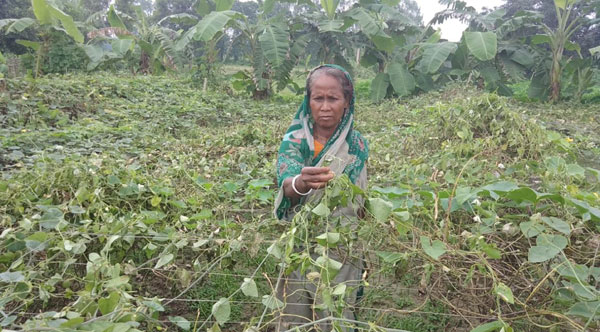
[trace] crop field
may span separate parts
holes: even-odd
[[[280,142],[302,98],[291,94],[260,102],[236,95],[233,91],[204,92],[191,81],[159,76],[125,76],[99,73],[5,80],[0,92],[0,331],[275,331],[277,313],[284,303],[274,295],[281,275],[299,267],[313,274],[320,295],[314,307],[330,311],[336,328],[350,324],[358,331],[590,331],[599,329],[600,291],[600,105],[523,103],[453,83],[440,91],[374,104],[359,91],[355,127],[369,140],[369,190],[363,193],[343,176],[335,179],[318,205],[305,206],[292,223],[273,219],[273,201],[276,194],[275,163]],[[365,262],[357,303],[343,301],[353,289],[330,281],[340,265],[322,249],[339,249]],[[329,212],[359,193],[367,199],[367,216],[353,229],[339,225]],[[355,321],[341,319],[341,312],[349,307],[355,311]],[[318,259],[310,258],[316,247],[323,253]]]

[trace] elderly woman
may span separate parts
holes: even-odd
[[[282,141],[277,164],[279,192],[275,205],[275,215],[280,219],[290,220],[304,203],[319,200],[327,184],[335,175],[346,174],[353,183],[365,190],[367,185],[366,162],[368,158],[368,147],[366,141],[359,132],[353,129],[354,103],[354,88],[349,74],[341,67],[334,65],[323,65],[311,71],[306,81],[306,95]],[[322,318],[327,317],[329,313],[312,309],[312,305],[316,304],[315,296],[316,286],[297,270],[285,279],[278,290],[278,296],[286,305],[281,314],[279,330],[284,330]],[[356,289],[361,279],[362,262],[358,259],[343,257],[331,252],[330,257],[344,264],[335,279],[335,283],[345,282],[348,286]],[[361,210],[361,204],[338,208],[332,212],[332,216],[341,216],[345,223],[355,222]],[[354,319],[354,315],[349,309],[344,312],[344,318]],[[321,330],[330,330],[331,324],[320,324]],[[356,292],[347,300],[353,302]],[[323,167],[325,161],[332,164]]]

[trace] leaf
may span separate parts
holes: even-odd
[[[494,290],[495,293],[506,302],[512,304],[514,304],[514,298],[513,294],[511,290],[508,286],[501,282],[497,284]]]
[[[127,30],[127,29],[121,18],[118,15],[115,10],[113,5],[111,4],[109,8],[109,10],[107,14],[107,19],[111,27],[121,28],[122,29]]]
[[[523,187],[509,192],[506,196],[508,198],[513,200],[517,202],[527,201],[533,203],[537,201],[537,193],[532,189],[528,187]]]
[[[389,79],[389,75],[386,73],[378,73],[376,77],[372,80],[371,87],[371,91],[370,96],[373,101],[378,102],[382,101],[386,97],[388,88],[390,83]]]
[[[340,239],[340,234],[338,233],[334,233],[328,232],[320,235],[316,237],[317,242],[321,245],[325,247],[329,246],[333,246],[338,243]]]
[[[59,9],[52,6],[53,5],[48,5],[47,7],[52,16],[56,18],[60,21],[62,26],[67,34],[73,38],[76,42],[80,43],[84,43],[84,37],[77,27],[72,17],[69,15],[63,12]]]
[[[370,198],[368,201],[368,209],[370,213],[374,216],[377,221],[382,222],[386,222],[392,212],[393,207],[392,203],[388,201],[381,198]]]
[[[142,304],[155,311],[160,312],[164,312],[165,310],[163,306],[160,303],[156,302],[157,300],[149,301],[151,300],[144,300],[146,301],[142,301]]]
[[[45,211],[40,220],[40,226],[45,229],[55,229],[59,224],[60,223],[64,221],[64,215],[61,210],[60,210],[56,208],[50,208]]]
[[[238,12],[232,11],[215,11],[205,15],[200,22],[183,34],[181,38],[176,42],[175,47],[176,50],[183,50],[189,43],[192,39],[196,40],[207,41],[211,40],[216,34],[224,29],[224,28]]]
[[[191,327],[191,323],[185,318],[180,316],[168,316],[169,321],[170,321],[176,325],[180,328],[186,331],[189,331]]]
[[[395,252],[377,251],[376,252],[377,256],[379,256],[386,263],[394,265],[398,262],[404,259],[405,259],[406,255],[402,253]]]
[[[267,250],[267,253],[277,258],[277,259],[281,259],[282,257],[282,252],[280,247],[277,243],[273,243]]]
[[[366,9],[360,7],[356,7],[348,11],[346,15],[357,21],[361,29],[361,32],[370,37],[375,36],[389,37],[384,31],[383,23],[373,17]]]
[[[328,279],[328,281],[332,281],[340,270],[342,268],[343,264],[342,263],[330,258],[326,256],[321,256],[317,258],[316,263],[327,271],[327,275],[324,275],[325,279]]]
[[[52,23],[52,18],[48,8],[48,4],[47,4],[46,0],[32,0],[32,6],[35,16],[40,24],[48,24]]]
[[[577,164],[568,164],[567,163],[566,168],[567,175],[573,177],[580,178],[580,179],[585,177],[585,169]]]
[[[99,299],[98,302],[98,306],[102,314],[102,315],[106,315],[112,312],[117,306],[121,297],[119,292],[114,291],[110,293],[108,297]]]
[[[551,44],[552,43],[552,39],[547,35],[536,35],[531,38],[531,40],[532,44],[536,44],[534,45],[545,43]]]
[[[342,296],[344,295],[347,288],[346,284],[342,283],[339,283],[334,289],[331,294],[333,295]]]
[[[321,5],[322,7],[325,11],[326,12],[329,19],[333,19],[335,15],[335,12],[339,3],[339,0],[320,0]]]
[[[31,18],[26,17],[15,20],[15,21],[9,26],[6,33],[10,33],[15,32],[19,33],[23,31],[34,24],[35,24],[35,20]]]
[[[118,40],[113,40],[111,43],[112,51],[119,57],[124,57],[127,53],[129,51],[133,49],[134,45],[134,41],[131,39],[116,39]]]
[[[325,217],[329,216],[330,212],[329,208],[327,206],[324,202],[320,202],[315,208],[313,208],[312,212],[318,216],[325,218]]]
[[[32,50],[36,51],[40,48],[41,44],[39,42],[24,40],[16,40],[16,43],[32,49]]]
[[[329,20],[323,20],[318,22],[318,28],[320,32],[341,32],[340,28],[343,28],[341,27],[345,25],[343,20],[335,20],[331,19]]]
[[[580,302],[576,303],[571,307],[567,313],[567,315],[572,315],[582,317],[586,319],[598,318],[598,315],[600,311],[600,301],[592,301],[590,302]]]
[[[241,286],[241,289],[244,294],[244,295],[252,297],[258,297],[258,293],[257,286],[254,280],[250,278],[244,278],[244,281]]]
[[[234,1],[235,0],[215,0],[216,8],[215,10],[218,12],[227,11],[231,9],[233,5]]]
[[[389,198],[394,198],[406,196],[410,194],[410,190],[402,188],[396,187],[387,187],[381,188],[376,186],[372,188],[372,192],[373,191],[386,195]]]
[[[493,32],[471,32],[465,31],[463,34],[468,48],[471,53],[480,61],[487,61],[492,60],[496,56],[497,50],[497,35]]]
[[[431,257],[436,260],[446,252],[446,247],[444,243],[439,240],[435,240],[432,242],[429,237],[425,236],[420,236],[420,240],[422,247],[426,254],[427,254]]]
[[[158,269],[163,266],[169,263],[173,260],[174,256],[172,253],[168,253],[170,254],[162,255],[156,264],[154,268],[154,269]]]
[[[117,288],[128,283],[129,279],[129,277],[127,276],[120,276],[115,278],[114,278],[107,281],[106,282],[104,286],[106,288]]]
[[[497,331],[505,327],[505,324],[501,321],[493,321],[495,322],[491,322],[480,325],[470,331],[471,332],[490,332]]]
[[[17,282],[21,282],[25,280],[25,276],[19,271],[14,272],[10,272],[6,272],[0,273],[0,282],[10,283]]]
[[[60,328],[66,329],[70,329],[75,327],[81,324],[85,321],[85,318],[83,317],[76,317],[71,319],[70,319],[67,321],[61,324],[60,323]]]
[[[456,43],[448,42],[441,42],[443,43],[431,44],[427,44],[422,47],[423,51],[423,54],[421,59],[416,68],[423,73],[430,73],[432,74],[437,72],[441,66],[447,59],[450,54],[456,51],[458,47]]]
[[[46,232],[37,232],[25,238],[25,243],[27,248],[30,250],[35,252],[44,250],[47,246],[48,237],[48,233]]]
[[[536,236],[545,231],[547,229],[541,223],[533,221],[530,221],[526,222],[521,222],[519,226],[520,226],[521,231],[527,238],[531,238]]]
[[[278,299],[272,294],[270,295],[264,295],[262,298],[262,304],[266,306],[268,308],[272,310],[279,309],[283,308],[285,306],[283,302]]]
[[[82,207],[78,205],[70,205],[69,207],[69,211],[73,214],[82,214],[86,212],[86,210]]]
[[[557,231],[562,233],[568,236],[571,232],[570,225],[561,219],[554,217],[542,217],[541,220],[547,225]]]
[[[266,26],[262,33],[259,36],[260,46],[266,59],[270,63],[276,68],[280,67],[286,59],[289,46],[289,33],[283,28],[278,25],[271,24]]]
[[[401,96],[405,96],[411,94],[415,87],[415,82],[414,78],[407,69],[405,65],[398,63],[393,63],[388,66],[387,71],[389,75],[390,81],[396,93]]]
[[[373,42],[378,50],[387,51],[385,52],[392,53],[395,47],[396,46],[394,41],[391,37],[375,35],[371,37],[372,42]]]
[[[229,320],[231,311],[230,304],[229,300],[226,298],[221,298],[213,305],[212,310],[212,314],[215,318],[217,322],[221,326]]]
[[[532,246],[529,250],[528,256],[528,260],[533,263],[537,263],[544,262],[553,258],[557,255],[567,246],[568,240],[564,236],[558,235],[549,235],[543,234],[538,236],[536,240],[536,246]]]

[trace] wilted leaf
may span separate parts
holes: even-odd
[[[242,292],[247,296],[256,297],[258,297],[258,293],[257,286],[254,280],[249,278],[244,278],[244,282],[242,283],[241,288]]]
[[[423,236],[421,236],[420,239],[421,244],[424,251],[435,260],[439,260],[437,259],[446,252],[446,247],[444,243],[439,240],[435,240],[432,242],[429,237]]]
[[[226,298],[221,298],[213,305],[212,310],[212,314],[220,325],[222,325],[228,321],[230,316],[231,311],[230,304],[229,300]]]

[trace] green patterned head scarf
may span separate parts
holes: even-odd
[[[366,141],[359,132],[353,129],[353,122],[355,98],[354,88],[349,105],[334,133],[325,145],[322,151],[314,158],[313,118],[311,114],[307,85],[307,92],[290,126],[286,132],[280,147],[277,163],[278,185],[280,189],[285,179],[300,174],[303,167],[308,166],[317,166],[321,160],[333,146],[340,146],[335,143],[341,140],[345,140],[347,144],[347,154],[354,156],[353,161],[345,165],[344,172],[355,184],[362,171],[368,158],[368,146]],[[281,219],[291,204],[288,198],[284,198],[276,209],[277,217]],[[343,68],[336,65],[329,64],[314,68],[309,77],[318,69],[324,67],[329,67],[341,70],[352,85],[350,74]]]

